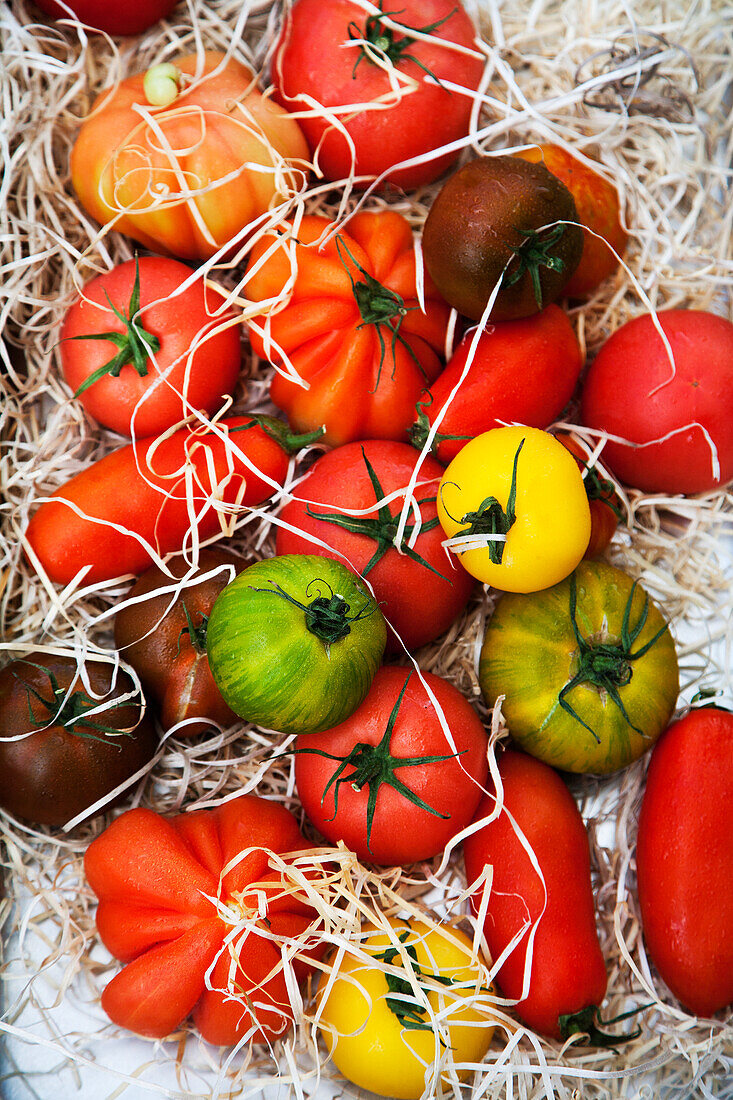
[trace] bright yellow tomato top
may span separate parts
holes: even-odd
[[[590,537],[590,510],[580,469],[571,454],[548,432],[533,427],[499,427],[474,438],[460,451],[447,468],[439,486],[437,504],[440,523],[448,538],[448,550],[459,555],[462,566],[479,580],[503,591],[527,593],[552,586],[567,577],[582,559]]]

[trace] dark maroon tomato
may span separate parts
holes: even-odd
[[[75,658],[34,652],[22,659],[15,660],[0,671],[0,728],[4,739],[30,734],[18,740],[0,740],[0,806],[13,815],[37,824],[60,826],[80,814],[133,775],[151,759],[158,744],[152,721],[141,713],[141,698],[116,702],[136,688],[128,673],[101,662],[87,662],[82,674]]]
[[[95,29],[109,34],[122,36],[139,34],[170,13],[178,0],[63,0],[63,4],[53,0],[36,0],[38,7],[55,19],[70,19],[69,8],[77,19]]]
[[[151,567],[136,582],[115,619],[115,643],[122,656],[137,672],[147,695],[158,703],[162,725],[166,729],[189,719],[205,719],[223,726],[231,725],[237,718],[224,701],[211,673],[207,656],[206,637],[209,615],[220,592],[247,563],[233,554],[214,549],[203,549],[199,556],[199,569],[190,576],[178,592],[172,590],[176,582],[156,566]],[[181,559],[167,564],[176,579],[185,577],[189,568]],[[182,727],[179,735],[188,736],[201,732],[202,723],[195,722]]]
[[[451,176],[435,198],[423,229],[422,247],[427,270],[446,301],[466,317],[479,321],[498,282],[502,283],[489,316],[495,321],[513,320],[532,315],[558,299],[580,261],[583,249],[583,232],[579,225],[557,224],[578,221],[574,199],[564,184],[541,163],[533,164],[512,156],[474,158]]]

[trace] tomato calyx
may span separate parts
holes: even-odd
[[[577,713],[567,700],[568,693],[580,684],[591,684],[600,692],[605,692],[618,708],[629,726],[638,733],[644,733],[631,720],[625,708],[618,689],[629,684],[633,675],[633,662],[646,654],[668,629],[667,623],[645,644],[634,653],[631,648],[645,626],[648,614],[649,598],[646,592],[643,606],[634,625],[630,626],[631,608],[638,582],[634,581],[624,609],[620,638],[599,641],[581,636],[577,621],[577,586],[575,572],[570,575],[569,611],[571,624],[578,648],[576,653],[577,671],[561,690],[558,696],[559,705],[593,735],[596,743],[600,744],[600,739],[594,730]]]
[[[249,430],[257,426],[275,442],[279,445],[286,454],[294,454],[304,447],[318,441],[325,433],[326,429],[324,425],[308,433],[293,433],[288,424],[278,418],[264,414],[247,414],[251,417],[249,423],[229,429],[230,433]]]
[[[115,345],[119,350],[109,361],[90,374],[74,393],[75,399],[105,376],[118,378],[124,366],[131,365],[140,377],[147,376],[149,359],[160,350],[160,342],[157,336],[147,332],[139,322],[140,294],[139,261],[136,253],[135,260],[135,279],[127,311],[118,309],[110,299],[109,294],[105,293],[110,308],[125,327],[125,332],[112,331],[77,335],[68,338],[74,340],[105,340]]]
[[[416,415],[415,420],[409,431],[411,445],[421,452],[433,427],[425,410],[433,401],[432,395],[428,394],[425,400],[416,402]],[[469,440],[472,436],[436,432],[433,437],[429,453],[437,457],[440,446],[443,442]]]
[[[586,492],[589,502],[598,501],[610,508],[620,523],[625,522],[625,516],[616,501],[616,492],[614,484],[609,479],[601,477],[596,467],[580,460],[584,471],[583,478]]]
[[[384,975],[390,995],[386,997],[385,1002],[390,1011],[396,1016],[401,1026],[408,1030],[433,1031],[432,1025],[425,1020],[426,1009],[415,1002],[414,986],[410,981],[395,974],[385,973]],[[397,935],[405,954],[410,958],[410,968],[418,984],[424,987],[424,979],[435,981],[446,986],[453,984],[453,979],[446,975],[425,972],[419,964],[415,947],[407,942],[411,930],[406,929]],[[401,966],[401,951],[394,946],[390,946],[373,957],[389,966]]]
[[[379,385],[386,352],[386,345],[382,327],[386,327],[391,335],[391,350],[394,363],[392,377],[396,368],[395,351],[397,342],[402,344],[418,368],[423,378],[427,381],[427,376],[423,367],[412,348],[399,331],[404,317],[416,307],[406,307],[404,300],[400,295],[384,286],[359,264],[341,237],[337,235],[335,239],[338,256],[348,276],[354,297],[362,319],[357,329],[371,325],[375,327],[380,347],[380,357],[374,389],[369,393],[375,393]],[[363,281],[356,281],[341,253],[342,246],[348,257],[363,277]]]
[[[371,834],[378,794],[383,783],[392,787],[412,804],[441,819],[447,819],[452,815],[439,812],[427,803],[395,775],[395,769],[442,762],[462,755],[466,750],[451,754],[408,757],[395,757],[390,752],[391,738],[399,710],[411,677],[411,672],[407,677],[390,714],[383,736],[377,745],[358,741],[346,755],[333,754],[319,749],[303,748],[292,750],[296,753],[314,754],[340,763],[325,786],[321,800],[322,805],[329,791],[333,786],[334,800],[334,814],[330,821],[334,820],[338,812],[339,789],[342,783],[349,783],[357,792],[368,786],[368,796],[366,812],[367,826],[367,849],[371,852]]]
[[[186,625],[180,632],[179,637],[178,650],[180,654],[181,639],[184,635],[188,635],[191,644],[195,652],[200,655],[205,655],[207,651],[206,641],[209,616],[200,611],[199,616],[200,622],[196,625],[194,623],[190,613],[184,601],[182,601],[182,606],[186,620]]]
[[[522,244],[512,249],[514,256],[518,262],[511,274],[505,280],[505,286],[510,287],[520,281],[525,274],[529,275],[538,309],[543,309],[543,299],[540,278],[540,267],[544,267],[561,274],[565,267],[565,260],[551,251],[562,237],[566,229],[564,223],[552,227],[548,230],[517,230],[524,238]]]
[[[352,79],[355,79],[357,69],[362,60],[366,59],[373,64],[378,64],[373,55],[376,53],[385,58],[395,67],[404,61],[411,61],[443,88],[444,86],[438,77],[417,58],[412,54],[406,52],[417,40],[407,32],[416,31],[421,34],[430,34],[450,19],[458,9],[454,8],[448,14],[432,23],[417,28],[402,24],[391,17],[401,14],[399,10],[384,12],[383,7],[383,0],[378,0],[380,14],[367,16],[363,29],[353,20],[348,25],[349,40],[361,43],[359,54],[352,71]],[[401,37],[395,39],[395,32],[391,27],[383,22],[385,16],[397,24],[404,32]]]
[[[26,664],[48,675],[51,696],[47,699],[32,685],[14,674],[25,690],[30,720],[35,727],[42,728],[59,725],[76,735],[109,744],[121,750],[120,744],[98,735],[105,733],[126,736],[133,736],[130,732],[92,720],[87,714],[100,708],[100,702],[91,698],[81,690],[69,693],[67,689],[60,687],[56,676],[50,669],[34,662],[22,661]],[[33,698],[45,708],[51,717],[46,720],[36,717],[33,708]]]
[[[409,546],[409,540],[416,525],[406,524],[403,531],[402,541],[398,543],[399,516],[393,516],[387,503],[383,503],[377,508],[377,517],[353,516],[335,512],[317,512],[308,505],[305,510],[311,518],[335,524],[354,534],[362,535],[376,542],[378,547],[362,571],[362,575],[366,576],[377,564],[392,546],[397,550],[443,579],[443,575],[431,565],[413,548]],[[374,469],[362,447],[362,454],[377,501],[383,500],[385,494]],[[420,531],[427,532],[435,528],[439,522],[437,516],[420,525]],[[416,501],[420,505],[433,502],[435,498],[429,497]]]
[[[652,1006],[643,1005],[616,1016],[608,1020],[601,1020],[598,1015],[598,1006],[590,1005],[571,1014],[561,1014],[558,1019],[561,1036],[564,1041],[576,1035],[586,1036],[585,1040],[576,1044],[582,1046],[592,1046],[610,1049],[618,1053],[617,1046],[635,1040],[641,1035],[641,1028],[619,1036],[612,1035],[600,1029],[599,1025],[604,1028],[627,1019]]]
[[[449,542],[478,538],[485,538],[490,559],[493,564],[501,564],[507,535],[516,521],[516,498],[518,459],[525,442],[523,437],[514,456],[510,489],[505,510],[494,496],[486,497],[476,511],[466,513],[459,521],[454,518],[443,502],[446,513],[455,523],[468,525],[459,529]],[[442,489],[449,485],[461,488],[454,482],[446,482]],[[453,547],[460,553],[460,545]],[[472,546],[464,548],[476,548]]]
[[[317,583],[325,584],[330,596],[317,595],[309,604],[304,604],[288,593],[278,583],[270,582],[273,588],[259,588],[248,586],[252,591],[273,593],[304,611],[306,628],[324,643],[328,655],[330,646],[348,635],[351,631],[351,624],[371,615],[376,608],[376,604],[371,604],[367,600],[356,614],[350,616],[350,605],[324,581],[317,577],[306,586],[306,593],[309,597],[311,586]]]

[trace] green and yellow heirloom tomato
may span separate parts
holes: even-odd
[[[207,652],[213,676],[225,701],[239,717],[268,729],[299,734],[325,730],[345,720],[366,696],[383,654],[386,641],[386,622],[367,586],[341,563],[316,555],[283,555],[261,561],[245,569],[218,597],[211,612],[207,633]]]
[[[549,589],[530,594],[506,594],[501,598],[487,626],[479,663],[479,681],[486,701],[491,706],[503,695],[502,709],[512,738],[526,751],[556,768],[577,773],[610,773],[629,765],[651,747],[666,727],[675,707],[679,689],[678,663],[674,643],[663,616],[640,585],[622,571],[602,561],[583,561],[569,577]]]

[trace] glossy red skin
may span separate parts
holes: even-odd
[[[106,986],[101,1004],[113,1022],[149,1038],[165,1038],[190,1016],[204,1039],[216,1045],[233,1045],[245,1035],[253,1023],[251,1011],[240,1000],[226,1000],[223,994],[205,987],[206,974],[232,927],[218,916],[214,899],[256,911],[263,899],[267,907],[259,928],[282,937],[299,935],[317,921],[315,911],[283,890],[280,872],[269,867],[270,854],[303,851],[308,847],[292,815],[281,805],[253,795],[245,795],[216,808],[165,818],[143,807],[125,812],[88,846],[84,862],[88,883],[99,899],[96,920],[100,938],[112,955],[127,964]],[[282,971],[277,972],[281,952],[254,928],[241,949],[242,964],[234,979],[258,1007],[253,1043],[268,1042],[290,1030],[292,1011]],[[231,956],[226,948],[215,967],[210,984],[226,989]],[[325,948],[314,934],[304,953],[316,958]],[[302,979],[310,969],[306,960],[293,963],[297,978]],[[253,849],[223,876],[223,869],[248,849]]]
[[[419,456],[407,443],[374,440],[344,445],[320,457],[296,489],[297,497],[284,507],[279,517],[296,529],[296,533],[278,525],[276,547],[277,554],[313,553],[339,559],[361,574],[377,548],[377,542],[363,535],[351,533],[328,521],[315,519],[307,514],[308,503],[316,511],[340,512],[345,508],[361,510],[375,504],[375,493],[363,458],[365,453],[376,473],[385,495],[408,485]],[[420,532],[413,547],[441,576],[392,547],[366,575],[389,626],[387,651],[403,652],[392,631],[398,634],[409,651],[417,648],[442,635],[464,610],[476,582],[458,563],[452,564],[442,546],[444,536],[439,524],[429,531]],[[423,484],[414,493],[418,500],[434,497],[444,469],[428,456],[420,468],[419,482]],[[422,523],[427,523],[438,514],[433,502],[421,506]],[[402,503],[401,497],[389,505],[393,517],[399,514]],[[311,534],[329,546],[328,550],[304,537]],[[415,522],[411,514],[407,523]]]
[[[53,493],[50,500],[41,504],[31,519],[26,536],[48,577],[55,583],[68,584],[85,564],[91,564],[84,583],[100,582],[127,574],[140,574],[152,563],[150,553],[132,536],[76,514],[66,501],[82,510],[86,515],[124,526],[142,536],[163,555],[180,551],[188,538],[191,524],[184,487],[175,472],[181,470],[188,455],[195,469],[194,500],[197,514],[211,497],[213,486],[206,455],[213,457],[216,484],[229,477],[221,492],[222,499],[233,504],[246,484],[241,505],[254,507],[275,492],[263,475],[282,485],[288,470],[288,455],[249,417],[238,417],[219,422],[220,432],[228,427],[234,444],[263,476],[255,475],[238,455],[228,456],[228,448],[218,435],[181,429],[158,445],[155,437],[124,446],[92,464]],[[199,537],[203,540],[220,530],[219,514],[210,507],[198,520]]]
[[[134,35],[141,33],[169,14],[176,5],[177,0],[124,0],[124,2],[111,2],[111,0],[64,0],[66,7],[70,8],[79,21],[99,31],[121,36]],[[34,0],[40,9],[55,19],[66,19],[71,18],[62,6],[52,0]]]
[[[606,992],[607,976],[596,930],[587,833],[578,807],[559,773],[541,761],[512,749],[505,751],[498,762],[504,790],[504,804],[534,852],[545,881],[544,887],[505,812],[463,842],[468,885],[476,880],[487,863],[493,866],[492,890],[483,929],[492,959],[497,959],[529,918],[536,925],[528,996],[521,1000],[527,950],[527,934],[516,946],[498,972],[497,981],[504,996],[520,1002],[509,1011],[542,1035],[560,1040],[559,1016],[600,1004]],[[475,821],[495,809],[495,795],[486,795],[479,806]],[[479,913],[484,887],[470,896],[473,913]]]
[[[0,727],[2,738],[35,731],[18,741],[0,741],[0,806],[14,815],[39,825],[63,826],[143,767],[152,758],[159,741],[150,716],[141,716],[140,698],[114,705],[114,699],[135,689],[131,676],[119,669],[113,685],[113,666],[100,662],[87,662],[86,671],[93,694],[88,696],[82,680],[77,677],[78,662],[70,657],[34,652],[5,666],[0,672]],[[79,726],[75,730],[51,720],[59,709],[46,707],[31,691],[35,690],[49,701],[54,693],[47,671],[55,675],[59,688],[82,692],[94,702],[105,700],[107,706],[89,719],[125,733],[115,735]],[[109,809],[113,803],[108,802],[97,814]]]
[[[470,439],[493,428],[512,423],[545,428],[558,418],[573,394],[583,365],[582,353],[569,318],[560,307],[553,304],[531,317],[490,324],[479,338],[470,368],[461,382],[476,330],[467,332],[444,370],[430,388],[431,402],[422,399],[417,413],[424,413],[431,425],[449,400],[450,404],[439,425],[438,433],[465,437],[441,441],[433,452],[442,464],[447,465]],[[460,388],[451,401],[449,396],[460,381]]]
[[[574,198],[579,222],[594,232],[583,231],[583,250],[580,263],[563,290],[565,297],[584,297],[593,291],[618,268],[618,261],[606,242],[622,257],[629,239],[620,222],[619,196],[616,188],[603,177],[559,146],[547,144],[529,149],[517,155],[531,162],[542,162],[568,189]]]
[[[601,460],[621,482],[649,493],[692,494],[720,488],[733,478],[733,323],[710,312],[683,309],[660,312],[657,317],[672,347],[676,366],[674,377],[666,349],[649,313],[622,325],[605,343],[587,373],[582,392],[581,423],[623,438],[625,443],[608,442],[604,448]],[[697,421],[705,427],[717,449],[721,475],[717,480],[714,475],[711,449],[701,428],[684,426]],[[674,431],[678,433],[662,443],[648,442]]]
[[[206,652],[205,639],[200,647],[188,631],[187,610],[196,630],[207,619],[220,592],[247,563],[241,558],[213,547],[200,550],[197,569],[175,600],[171,592],[159,593],[160,588],[169,588],[174,583],[169,575],[154,565],[142,575],[128,593],[126,601],[141,600],[118,610],[114,623],[115,644],[121,655],[137,672],[148,697],[158,703],[162,725],[166,730],[183,721],[189,723],[177,731],[177,736],[187,737],[199,733],[211,722],[227,727],[238,719],[225,703],[211,673]],[[175,560],[167,564],[174,577],[182,578],[188,574],[190,568],[181,560]],[[218,568],[217,574],[195,584],[192,580]]]
[[[377,745],[383,738],[392,710],[409,674],[410,679],[393,728],[388,751],[399,758],[462,753],[461,758],[395,769],[396,776],[445,819],[414,805],[399,792],[383,783],[378,792],[369,843],[367,839],[367,815],[368,785],[357,791],[350,782],[340,785],[336,811],[333,785],[324,798],[324,791],[340,763],[304,751],[295,757],[295,777],[298,796],[310,821],[333,845],[342,840],[362,861],[379,865],[404,865],[430,858],[443,850],[452,837],[470,823],[486,782],[488,738],[480,719],[463,695],[449,682],[433,674],[422,673],[442,710],[454,741],[452,746],[442,727],[434,705],[416,673],[404,668],[382,666],[377,672],[367,698],[345,722],[322,733],[298,736],[294,751],[316,749],[345,757],[357,744]]]
[[[417,82],[418,88],[389,109],[372,109],[338,115],[355,145],[355,163],[347,139],[324,118],[299,118],[300,125],[326,179],[338,180],[354,174],[372,179],[387,172],[386,180],[407,189],[435,180],[456,160],[459,151],[448,153],[417,166],[390,171],[394,165],[466,136],[474,98],[433,84],[418,64],[403,57],[396,68]],[[354,67],[360,52],[343,44],[349,42],[349,24],[356,24],[355,36],[363,38],[368,12],[349,0],[298,0],[285,24],[274,60],[273,75],[278,101],[290,111],[314,109],[305,99],[307,95],[326,107],[375,102],[391,92],[390,75],[363,55],[354,75]],[[474,90],[479,86],[485,62],[439,44],[441,40],[452,41],[475,51],[476,30],[460,4],[449,0],[405,0],[398,9],[386,4],[381,7],[395,21],[417,29],[442,19],[447,20],[429,35],[434,42],[415,41],[407,50],[438,78]]]
[[[584,555],[584,559],[593,559],[603,554],[609,545],[618,526],[619,519],[614,507],[621,510],[621,502],[613,487],[603,488],[601,496],[594,496],[590,489],[590,482],[587,476],[584,481],[591,515],[591,530],[588,546]],[[556,437],[575,457],[582,472],[590,456],[589,452],[567,432],[557,432]]]
[[[733,815],[733,713],[703,706],[670,725],[652,751],[639,820],[636,855],[638,891],[644,937],[649,954],[666,985],[686,1008],[699,1017],[707,1017],[733,1003]]]
[[[180,293],[175,292],[192,274],[191,267],[172,259],[154,256],[138,258],[140,286],[140,327],[160,341],[159,350],[146,363],[148,373],[141,377],[130,363],[125,365],[117,378],[106,374],[77,398],[99,423],[129,437],[133,415],[136,437],[158,434],[182,420],[195,408],[214,413],[235,390],[241,367],[240,337],[238,324],[215,332],[227,318],[213,315],[219,298],[199,280]],[[109,340],[84,340],[77,337],[114,331],[126,334],[127,328],[115,315],[110,304],[127,315],[136,277],[136,261],[130,260],[91,280],[66,314],[61,331],[60,353],[63,373],[74,394],[90,375],[117,355],[118,348]],[[184,405],[179,393],[185,394],[188,404]]]

